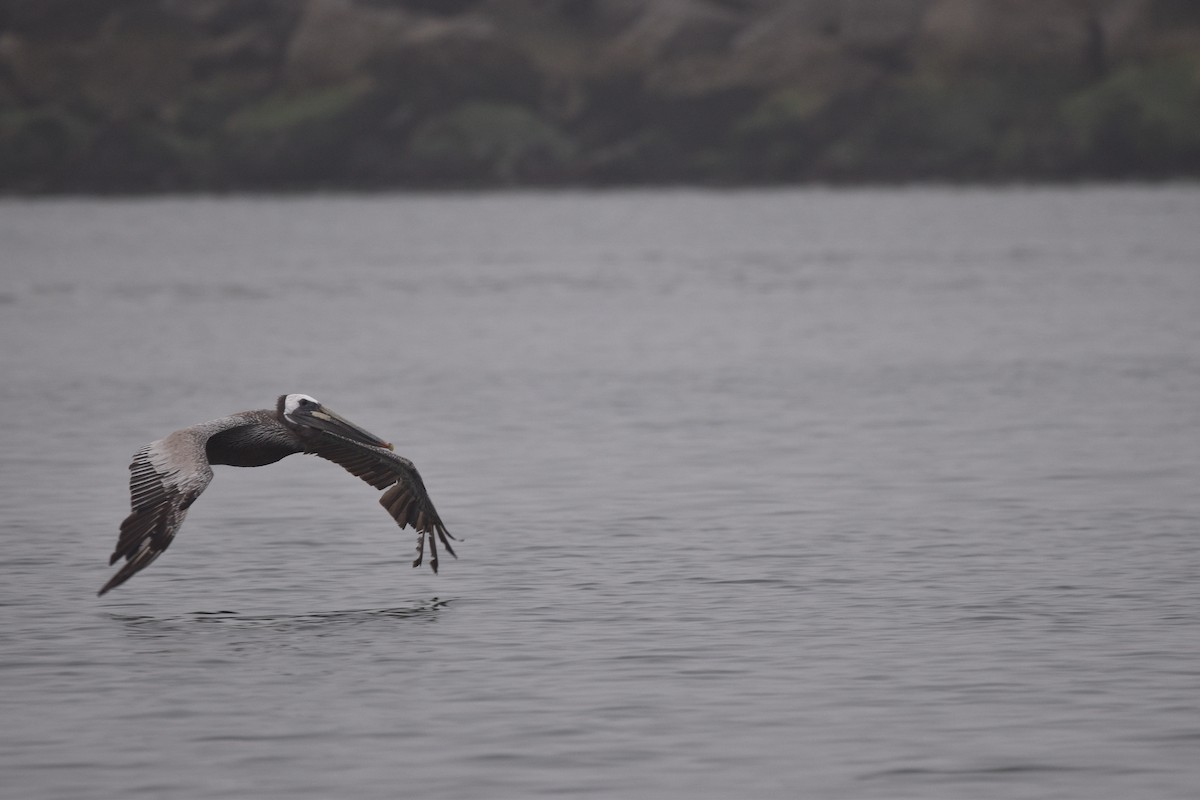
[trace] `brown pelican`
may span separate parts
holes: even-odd
[[[414,568],[421,564],[427,537],[431,553],[430,566],[436,573],[438,564],[436,540],[454,557],[449,534],[429,498],[418,471],[410,461],[395,454],[393,445],[342,418],[308,395],[290,394],[279,397],[275,408],[247,411],[185,428],[149,444],[135,453],[131,466],[131,513],[121,525],[118,543],[110,559],[110,566],[123,556],[127,561],[100,591],[100,595],[121,584],[154,561],[169,546],[184,519],[187,510],[213,479],[212,465],[254,467],[269,464],[295,453],[310,453],[332,461],[378,489],[388,489],[379,500],[401,527],[411,525],[419,534]]]

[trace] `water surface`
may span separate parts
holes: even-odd
[[[1194,796],[1200,772],[1200,189],[1171,188],[575,193],[350,197],[0,201],[0,366],[3,565],[0,569],[0,765],[7,793],[28,798],[481,798],[579,795],[651,798],[1180,798]],[[287,391],[305,391],[390,441],[418,465],[446,523],[465,540],[438,575],[409,568],[415,538],[391,524],[371,489],[326,461],[298,456],[264,469],[221,468],[167,554],[129,583],[97,599],[128,498],[128,457],[143,443],[188,424],[272,402]]]

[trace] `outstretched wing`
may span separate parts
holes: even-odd
[[[422,563],[426,538],[430,548],[430,566],[436,574],[438,567],[437,540],[440,540],[446,551],[457,558],[449,541],[456,540],[447,530],[428,495],[420,475],[412,462],[387,449],[358,443],[330,433],[323,433],[306,444],[306,451],[336,463],[377,489],[387,489],[379,501],[401,528],[410,525],[418,532],[417,556],[413,563],[414,568]]]
[[[145,446],[135,454],[131,466],[131,514],[121,523],[118,543],[110,559],[110,566],[123,557],[127,561],[100,591],[100,596],[123,583],[155,560],[170,544],[183,521],[188,508],[209,484],[213,475],[205,454],[205,437],[190,429],[184,429]]]

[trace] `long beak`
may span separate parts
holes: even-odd
[[[362,444],[394,450],[394,446],[330,410],[322,406],[304,416],[310,427],[338,435]]]

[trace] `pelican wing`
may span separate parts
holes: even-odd
[[[419,473],[412,462],[387,449],[363,444],[329,433],[324,433],[307,443],[307,451],[338,464],[373,487],[386,490],[379,501],[402,529],[409,524],[418,532],[417,556],[413,563],[414,568],[422,564],[425,542],[428,537],[430,551],[430,566],[436,573],[438,568],[437,540],[440,540],[446,551],[457,558],[449,541],[455,539],[447,530],[429,497]]]
[[[100,591],[100,596],[123,583],[155,560],[170,544],[183,521],[188,508],[210,483],[213,475],[205,454],[206,436],[192,429],[184,429],[145,446],[135,454],[130,465],[131,513],[121,524],[118,542],[110,560],[110,566],[124,556],[126,562]]]

